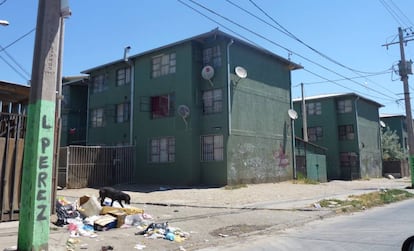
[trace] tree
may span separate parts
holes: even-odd
[[[396,132],[397,131],[393,131],[388,127],[387,126],[386,130],[382,130],[381,133],[382,152],[382,156],[383,160],[400,160],[405,158],[405,156],[404,151],[399,142],[399,137]]]

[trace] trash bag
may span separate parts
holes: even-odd
[[[56,208],[57,220],[55,224],[55,225],[60,226],[62,226],[68,224],[67,219],[71,219],[75,218],[80,217],[80,213],[72,206],[74,205],[69,204],[63,205],[58,199],[56,202]]]

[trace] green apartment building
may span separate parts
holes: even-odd
[[[291,122],[287,112],[291,107],[291,71],[302,67],[283,58],[216,29],[209,32],[158,48],[84,71],[90,75],[88,102],[88,118],[87,145],[132,145],[136,146],[134,181],[141,183],[190,185],[198,184],[215,185],[267,182],[286,180],[293,178],[292,133]]]
[[[407,116],[403,115],[380,114],[381,121],[385,124],[382,125],[384,128],[389,127],[391,131],[395,131],[399,138],[399,142],[400,146],[407,155],[408,157],[408,137],[407,130],[406,117]]]
[[[307,133],[309,141],[322,147],[326,148],[327,176],[329,180],[339,179],[346,180],[380,177],[382,176],[382,165],[381,150],[379,108],[383,105],[354,93],[324,95],[309,97],[305,98]],[[295,135],[303,138],[303,128],[302,99],[293,99],[294,109],[298,112],[299,116],[295,123]]]

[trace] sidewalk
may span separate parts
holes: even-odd
[[[315,185],[305,184],[294,184],[290,181],[278,183],[260,184],[253,184],[233,190],[222,188],[197,188],[154,186],[138,186],[130,185],[117,187],[131,195],[131,206],[142,208],[154,218],[154,222],[163,222],[168,221],[171,226],[178,227],[190,233],[190,238],[180,243],[172,242],[165,240],[152,240],[136,235],[137,229],[132,227],[127,229],[113,229],[103,232],[97,232],[98,238],[79,237],[74,245],[76,250],[101,250],[101,246],[110,245],[116,250],[138,250],[136,244],[145,245],[144,250],[193,250],[234,241],[246,234],[261,234],[265,232],[274,231],[326,217],[332,214],[329,210],[312,208],[312,204],[320,200],[330,198],[344,199],[350,195],[354,195],[376,191],[380,189],[389,189],[394,188],[403,189],[411,185],[410,180],[406,178],[393,180],[384,178],[378,179],[351,181],[334,181]],[[18,222],[0,223],[0,250],[17,245],[17,236]],[[66,242],[70,237],[68,231],[64,228],[55,227],[53,223],[49,241],[49,250],[66,250]],[[84,195],[92,195],[99,197],[96,189],[84,188],[86,189],[66,189],[57,191],[57,196],[64,196],[68,201],[73,201]]]

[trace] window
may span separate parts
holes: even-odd
[[[354,132],[354,128],[353,125],[342,125],[338,127],[338,135],[339,140],[353,140],[355,136]]]
[[[91,126],[94,127],[103,127],[104,125],[104,109],[102,108],[96,108],[98,109],[93,109],[91,113]]]
[[[309,141],[316,141],[321,140],[323,136],[323,132],[322,127],[308,127],[307,129],[308,137]]]
[[[105,79],[104,75],[98,75],[93,77],[92,78],[92,93],[98,93],[104,91],[106,89],[105,80]]]
[[[161,138],[155,138],[150,140],[150,162],[155,163],[159,163],[174,162],[175,160],[175,138],[173,137],[165,137]]]
[[[118,70],[116,75],[117,77],[116,82],[117,86],[121,86],[127,84],[129,84],[131,81],[131,71],[129,67],[125,67],[127,68],[122,68]]]
[[[117,123],[121,123],[129,121],[130,115],[130,103],[123,103],[121,104],[117,104],[116,107],[116,121]]]
[[[321,103],[320,102],[316,102],[314,103],[307,103],[306,106],[307,114],[310,115],[321,115],[322,113]]]
[[[337,103],[337,112],[340,113],[347,113],[352,112],[352,101],[348,99],[349,100],[339,100]]]
[[[218,161],[223,160],[223,153],[224,149],[223,144],[223,136],[221,135],[209,135],[207,136],[201,136],[201,160],[204,161]]]
[[[152,58],[152,78],[155,78],[169,74],[175,73],[176,71],[176,55],[175,53],[171,53],[169,54],[165,54],[157,56]]]
[[[358,165],[358,157],[356,153],[354,152],[341,152],[340,155],[340,166],[345,167],[357,167]]]
[[[203,64],[206,65],[210,65],[214,67],[220,67],[221,65],[221,55],[220,46],[216,46],[204,49],[203,52]]]
[[[174,108],[174,100],[175,98],[173,94],[169,94],[167,95],[159,96],[155,96],[151,97],[151,112],[152,118],[161,118],[166,117],[173,116]]]
[[[222,89],[214,89],[212,90],[204,91],[202,95],[203,103],[203,112],[204,114],[208,114],[222,112],[223,106],[223,100]]]

